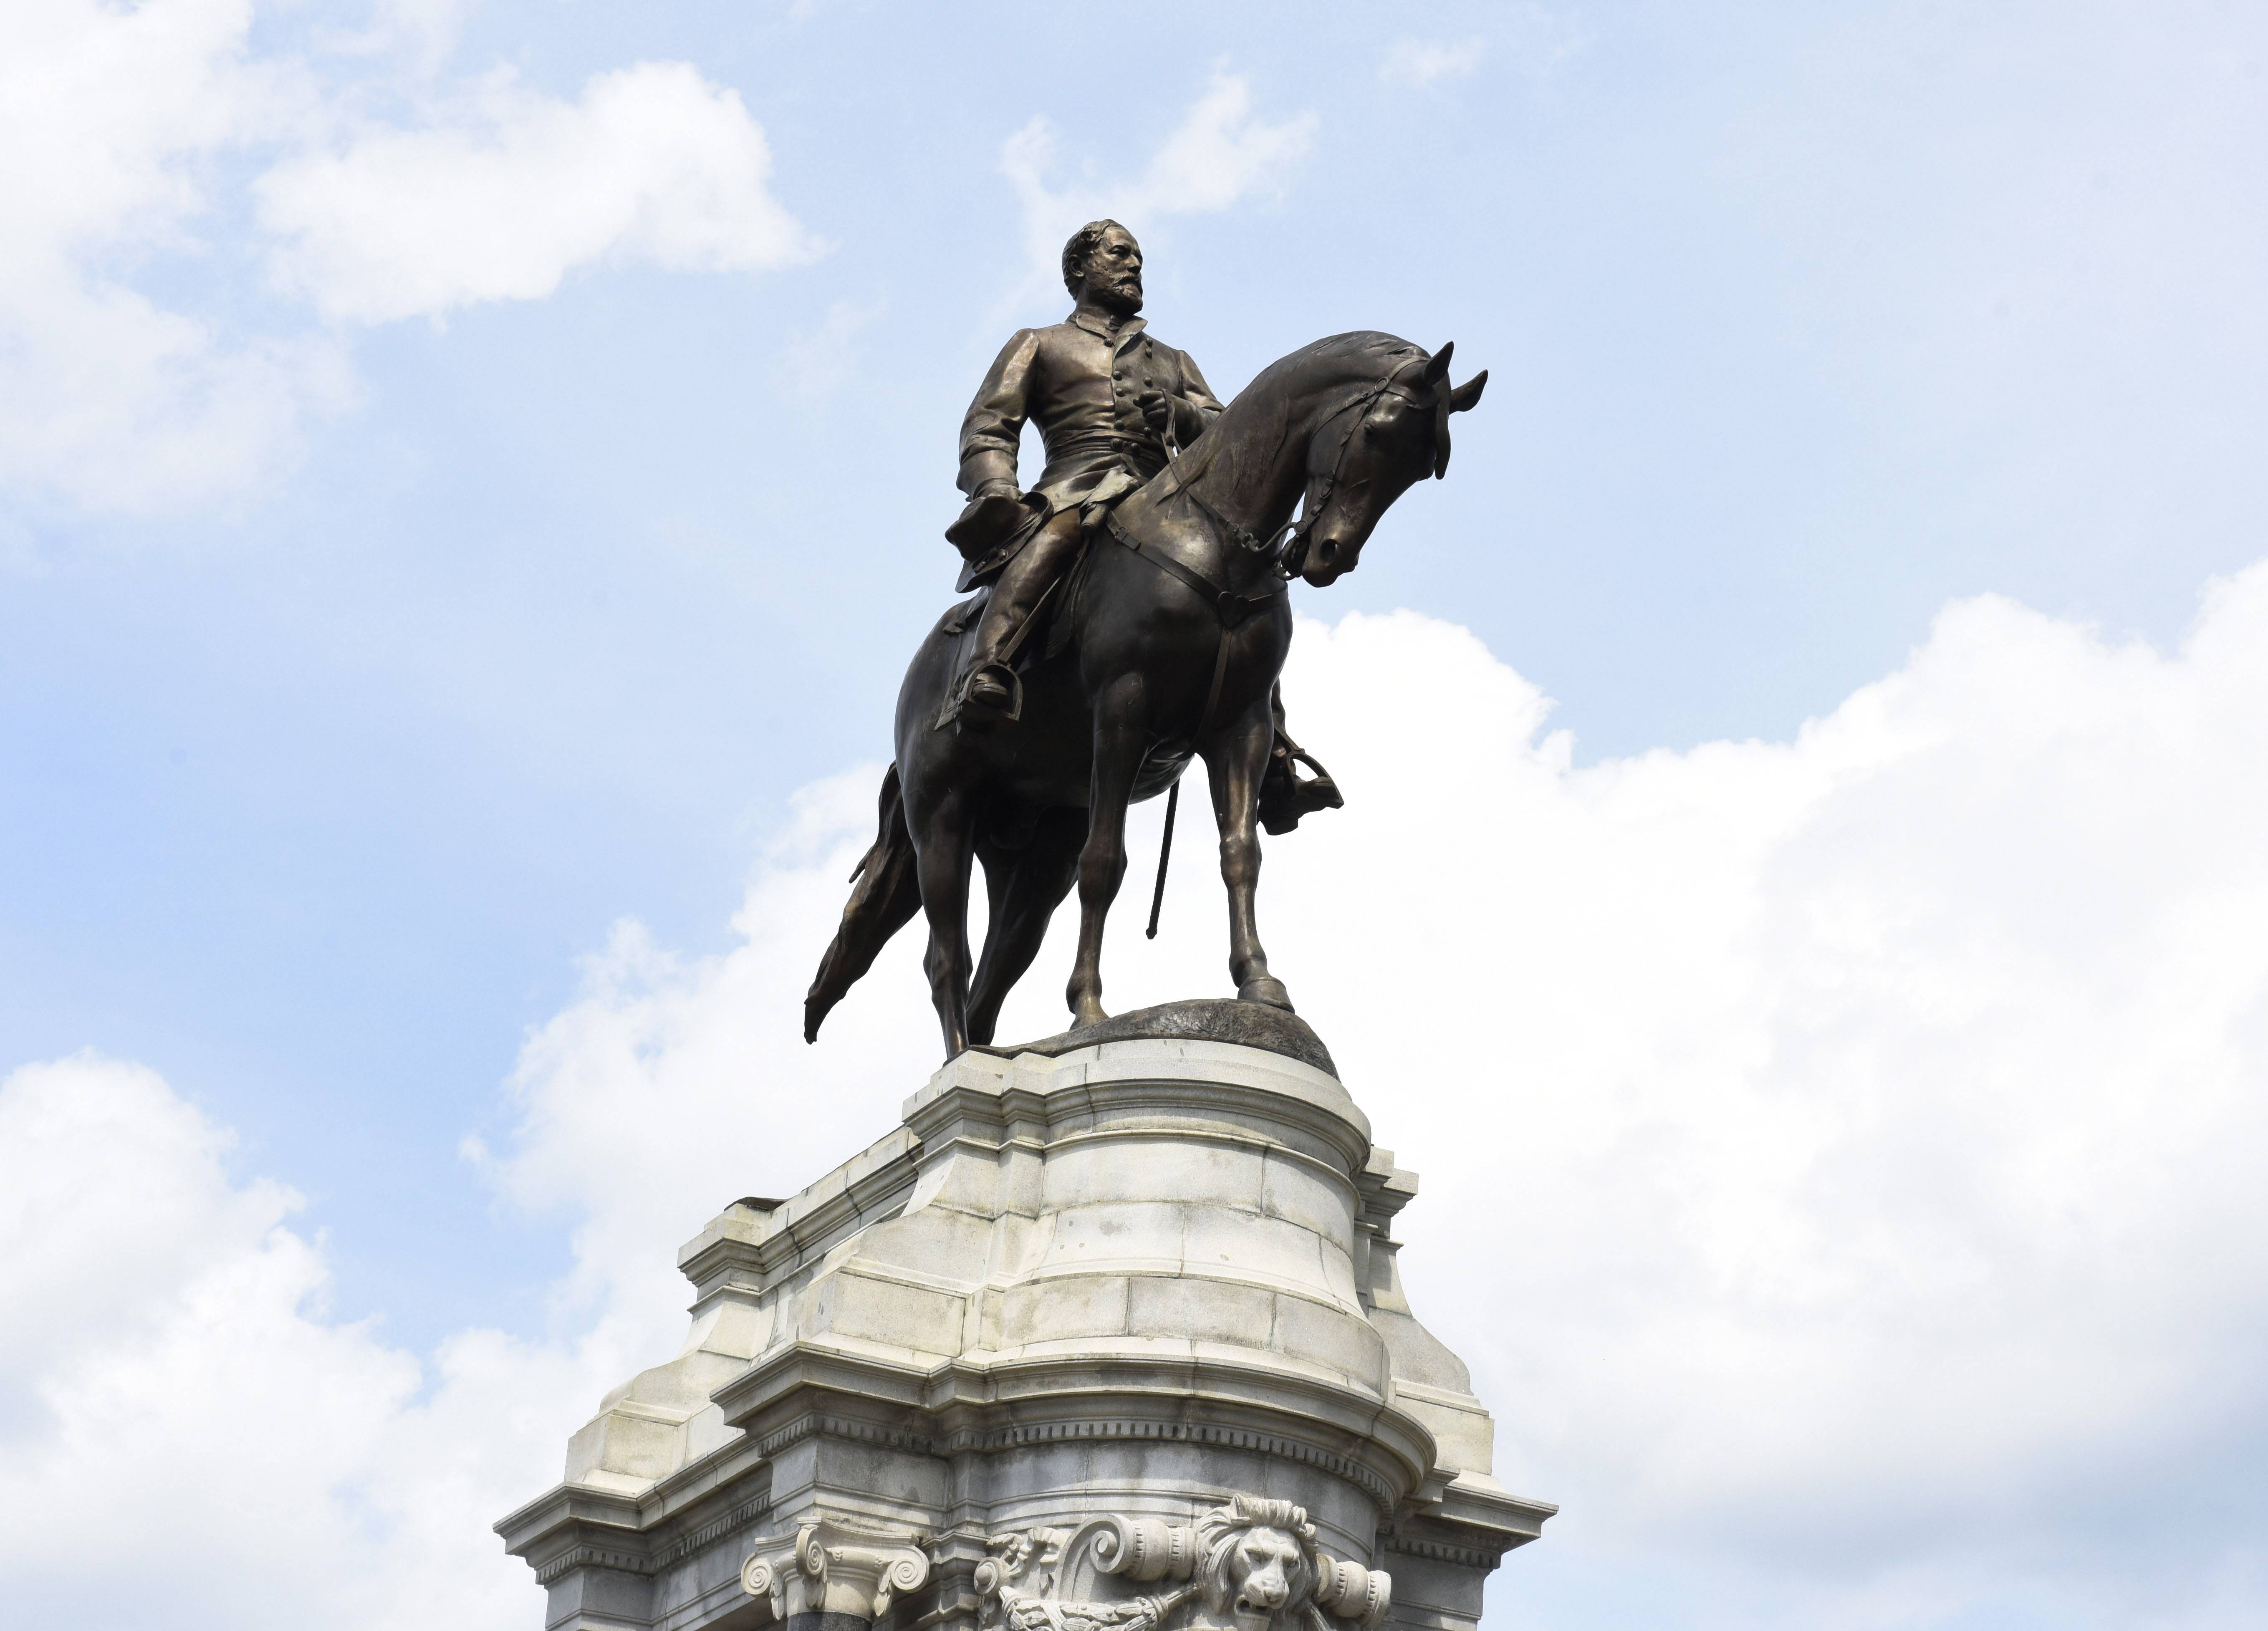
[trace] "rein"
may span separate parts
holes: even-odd
[[[1132,553],[1182,583],[1211,606],[1221,625],[1216,638],[1216,652],[1205,702],[1191,741],[1203,738],[1218,705],[1228,658],[1228,632],[1252,613],[1287,592],[1285,579],[1270,573],[1266,581],[1269,586],[1258,595],[1241,595],[1219,586],[1203,574],[1126,530],[1114,511],[1107,517],[1106,528],[1112,538]]]
[[[1436,401],[1425,401],[1399,386],[1399,371],[1332,409],[1316,433],[1337,420],[1347,420],[1329,470],[1303,503],[1304,525],[1291,518],[1264,540],[1219,513],[1191,484],[1211,467],[1209,456],[1200,469],[1186,478],[1174,476],[1173,496],[1187,496],[1213,528],[1217,543],[1223,540],[1269,562],[1263,591],[1254,595],[1233,591],[1152,542],[1138,537],[1122,523],[1115,508],[1106,514],[1105,529],[1117,543],[1182,584],[1211,606],[1221,623],[1207,695],[1191,740],[1203,738],[1218,705],[1228,658],[1228,632],[1287,590],[1288,579],[1302,569],[1312,530],[1326,511],[1337,484],[1354,436],[1380,400],[1392,394],[1417,408],[1440,411],[1446,406],[1447,379],[1436,389]]]
[[[1199,454],[1198,467],[1186,476],[1168,467],[1174,496],[1187,496],[1213,529],[1217,544],[1222,538],[1268,562],[1263,591],[1242,595],[1222,587],[1195,568],[1130,533],[1113,509],[1106,512],[1105,529],[1119,545],[1182,583],[1213,607],[1220,623],[1206,698],[1192,736],[1192,745],[1204,737],[1218,706],[1228,658],[1229,632],[1252,613],[1288,591],[1288,580],[1303,567],[1312,530],[1329,506],[1354,436],[1378,401],[1389,393],[1436,415],[1441,444],[1445,446],[1448,384],[1444,377],[1431,404],[1396,386],[1396,376],[1392,376],[1333,410],[1316,431],[1359,409],[1341,436],[1330,470],[1303,500],[1305,525],[1293,531],[1300,517],[1296,512],[1265,540],[1219,513],[1192,485],[1209,470],[1215,446]],[[1179,777],[1169,790],[1146,937],[1153,940],[1158,933],[1178,806]],[[1164,438],[1170,461],[1181,455],[1169,422]]]
[[[1304,523],[1294,532],[1294,522],[1287,520],[1265,546],[1275,555],[1275,569],[1285,580],[1303,569],[1312,532],[1329,504],[1335,491],[1355,432],[1367,421],[1371,410],[1384,396],[1394,395],[1422,410],[1434,406],[1396,386],[1396,376],[1390,376],[1381,384],[1336,409],[1325,421],[1326,425],[1359,408],[1340,438],[1331,467],[1302,505]],[[1447,391],[1446,378],[1437,389],[1437,396]]]

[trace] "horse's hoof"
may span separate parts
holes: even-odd
[[[1238,1001],[1267,1004],[1288,1011],[1295,1011],[1286,988],[1280,981],[1270,976],[1264,975],[1246,981],[1239,989]]]
[[[1073,1005],[1072,1030],[1086,1029],[1104,1023],[1109,1017],[1098,1003]]]

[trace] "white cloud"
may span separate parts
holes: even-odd
[[[1467,77],[1477,68],[1485,53],[1485,42],[1477,37],[1453,45],[1408,39],[1398,40],[1388,51],[1379,68],[1380,77],[1386,83],[1422,89],[1443,79]]]
[[[1471,77],[1484,60],[1493,58],[1529,80],[1547,79],[1589,45],[1588,38],[1575,18],[1547,6],[1523,1],[1491,9],[1488,33],[1453,43],[1404,36],[1390,45],[1379,62],[1378,74],[1382,84],[1422,91],[1443,82]]]
[[[1388,1141],[1426,1176],[1407,1257],[1428,1316],[1476,1362],[1498,1410],[1507,1478],[1570,1505],[1556,1539],[1614,1573],[1683,1571],[1681,1602],[1734,1575],[1755,1625],[1929,1625],[2015,1597],[2058,1605],[2073,1624],[2122,1623],[2121,1591],[2153,1591],[2153,1625],[2241,1624],[2268,1601],[2250,1553],[2264,1504],[2251,1473],[2268,1437],[2268,1201],[2256,1179],[2268,1120],[2268,874],[2257,834],[2268,797],[2268,565],[2215,591],[2184,649],[2167,657],[1988,598],[1951,607],[1909,665],[1785,744],[1721,743],[1576,769],[1539,694],[1462,632],[1408,613],[1302,627],[1286,696],[1353,802],[1269,849],[1262,918],[1276,961]],[[867,775],[816,790],[806,806],[811,862],[776,856],[738,920],[747,943],[725,957],[679,962],[626,929],[580,1002],[530,1046],[519,1080],[527,1131],[504,1178],[528,1201],[632,1194],[585,1226],[591,1287],[666,1282],[667,1250],[714,1196],[794,1188],[887,1126],[935,1047],[910,929],[837,1013],[814,1051],[793,1044],[795,1010],[870,819]],[[1135,890],[1123,898],[1107,967],[1114,1008],[1224,988],[1218,884],[1188,833],[1160,943],[1141,941]],[[1058,1028],[1063,929],[1012,1003],[1006,1034]],[[1519,1557],[1498,1585],[1499,1605],[1521,1600]],[[1133,872],[1154,854],[1154,805]]]
[[[2058,1624],[2203,1628],[2256,1623],[2268,1598],[2257,1553],[2268,1386],[2268,1194],[2257,1181],[2268,1080],[2268,563],[2214,589],[2183,649],[2164,655],[1987,598],[1952,606],[1906,665],[1785,743],[1719,743],[1577,768],[1538,692],[1460,629],[1408,613],[1302,625],[1287,686],[1294,724],[1343,778],[1351,804],[1269,846],[1262,918],[1276,962],[1388,1142],[1426,1181],[1404,1224],[1419,1311],[1473,1360],[1498,1414],[1504,1476],[1569,1510],[1498,1578],[1492,1621],[1509,1625],[1539,1570],[1670,1582],[1658,1623],[1851,1627],[1983,1623],[2019,1600]],[[744,900],[728,954],[681,959],[628,924],[590,965],[584,995],[530,1040],[512,1086],[521,1125],[490,1174],[514,1204],[574,1217],[577,1270],[557,1296],[571,1342],[535,1346],[467,1333],[427,1367],[322,1314],[320,1248],[285,1227],[287,1193],[225,1177],[221,1135],[145,1072],[85,1058],[20,1072],[0,1089],[0,1367],[37,1407],[4,1426],[0,1565],[23,1602],[56,1605],[97,1565],[122,1602],[159,1591],[232,1626],[485,1627],[537,1612],[525,1569],[496,1557],[485,1524],[539,1489],[602,1388],[673,1350],[683,1317],[673,1249],[733,1195],[792,1191],[889,1127],[936,1048],[909,929],[806,1049],[796,1010],[872,821],[873,768],[810,788]],[[1138,889],[1123,897],[1107,966],[1114,1007],[1224,988],[1219,887],[1190,827],[1157,944],[1140,939]],[[1011,1007],[1009,1034],[1057,1029],[1066,936],[1057,935]],[[146,1541],[122,1557],[99,1513],[126,1488],[144,1505]],[[1154,853],[1155,804],[1137,836],[1136,878]]]
[[[1019,195],[1033,283],[1052,283],[1058,278],[1061,248],[1073,231],[1088,220],[1106,217],[1122,220],[1139,234],[1149,222],[1178,214],[1221,212],[1251,197],[1277,194],[1312,147],[1319,119],[1310,111],[1272,124],[1255,115],[1250,84],[1243,76],[1216,71],[1205,90],[1132,182],[1098,185],[1086,180],[1057,187],[1049,179],[1057,164],[1056,129],[1045,117],[1036,117],[1004,144],[1000,166]]]
[[[78,0],[0,9],[0,486],[50,494],[90,509],[136,512],[213,502],[256,485],[293,459],[302,418],[342,404],[350,389],[339,349],[320,334],[235,340],[213,321],[166,305],[135,285],[152,255],[203,256],[193,224],[211,205],[209,164],[218,152],[276,134],[306,97],[297,72],[247,58],[249,0],[157,0],[129,11]]]
[[[438,71],[453,52],[468,17],[483,0],[376,0],[365,27],[342,36],[337,48],[352,52],[401,55],[418,72],[430,76]]]
[[[1410,1256],[1425,1289],[1496,1311],[1458,1318],[1497,1383],[1514,1480],[1571,1502],[1592,1532],[1730,1556],[1854,1589],[1883,1570],[1958,1572],[2099,1598],[2113,1574],[2174,1578],[2248,1545],[2257,1497],[2212,1522],[2134,1516],[2235,1495],[2201,1447],[2257,1457],[2263,1423],[2268,1209],[2250,1173],[2268,1127],[2268,879],[2255,828],[2268,786],[2268,569],[2218,591],[2186,650],[2170,659],[1988,599],[1953,608],[1909,665],[1784,745],[1722,743],[1574,771],[1543,741],[1541,700],[1467,642],[1425,652],[1422,627],[1359,620],[1306,645],[1289,696],[1314,716],[1357,804],[1313,850],[1271,852],[1270,919],[1292,975],[1388,1137],[1430,1179]],[[2094,1574],[2086,1560],[2113,1488],[2125,1499],[2117,1570]],[[1320,959],[1333,916],[1388,955]],[[1479,1273],[1459,1240],[1519,1243]],[[1365,1018],[1423,1015],[1414,1047]],[[1463,691],[1491,701],[1441,716],[1424,699]]]
[[[324,1282],[318,1249],[283,1225],[297,1198],[271,1184],[232,1187],[220,1162],[228,1139],[144,1069],[86,1056],[18,1071],[0,1085],[0,1194],[9,1198],[0,1261],[4,1266],[9,1398],[29,1400],[11,1412],[0,1475],[11,1598],[36,1619],[40,1604],[86,1603],[71,1619],[135,1613],[86,1601],[85,1583],[104,1579],[107,1599],[123,1583],[118,1551],[125,1533],[146,1591],[163,1589],[191,1624],[210,1623],[210,1606],[235,1598],[250,1609],[266,1594],[324,1604],[332,1595],[325,1576],[349,1565],[358,1545],[355,1522],[334,1492],[341,1478],[364,1465],[418,1379],[416,1363],[378,1345],[367,1331],[313,1318]],[[240,1580],[268,1577],[262,1592],[243,1592]]]
[[[649,62],[593,77],[576,103],[529,92],[504,72],[482,84],[462,121],[364,135],[337,153],[305,155],[275,166],[257,184],[261,224],[285,243],[276,260],[280,277],[333,318],[370,322],[442,312],[486,300],[540,298],[554,291],[568,271],[600,261],[640,261],[681,271],[770,269],[811,258],[819,246],[769,192],[771,159],[762,132],[734,92],[711,86],[688,64]]]
[[[329,58],[261,57],[252,49],[252,0],[153,0],[129,9],[85,0],[0,8],[0,491],[95,511],[151,515],[228,503],[261,489],[296,462],[307,422],[347,406],[357,393],[346,338],[294,311],[251,300],[264,267],[333,319],[362,321],[444,312],[481,299],[541,298],[577,266],[630,261],[694,271],[776,267],[814,252],[814,244],[769,193],[770,158],[762,131],[736,97],[682,64],[645,63],[593,78],[577,102],[536,94],[501,73],[463,88],[430,83],[466,8],[449,0],[397,0]],[[373,88],[406,96],[416,113],[399,128],[358,128]],[[256,195],[271,241],[227,224],[259,165],[275,159]]]
[[[0,1084],[0,1571],[15,1618],[104,1630],[148,1625],[154,1601],[184,1631],[283,1631],[314,1624],[346,1631],[501,1626],[527,1621],[540,1605],[522,1565],[501,1556],[488,1524],[558,1472],[561,1422],[574,1416],[639,1350],[609,1345],[607,1321],[575,1344],[535,1348],[480,1331],[460,1333],[424,1368],[366,1326],[328,1317],[322,1245],[287,1226],[298,1198],[274,1183],[234,1183],[223,1164],[231,1139],[146,1069],[89,1054],[18,1070]]]

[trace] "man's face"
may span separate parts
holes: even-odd
[[[1123,316],[1138,312],[1143,305],[1142,257],[1139,246],[1130,233],[1115,226],[1106,231],[1086,258],[1082,283],[1085,297]]]

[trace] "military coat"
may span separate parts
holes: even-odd
[[[1048,463],[1027,495],[1035,522],[968,562],[963,586],[993,577],[1045,518],[1072,506],[1114,502],[1161,469],[1167,457],[1163,439],[1145,421],[1138,400],[1152,390],[1164,394],[1170,407],[1175,441],[1185,445],[1199,434],[1223,408],[1189,355],[1153,339],[1141,318],[1128,319],[1113,334],[1099,319],[1077,311],[1063,324],[1017,332],[998,355],[971,403],[961,431],[959,488],[968,496],[1017,490],[1019,444],[1027,418],[1039,424]]]

